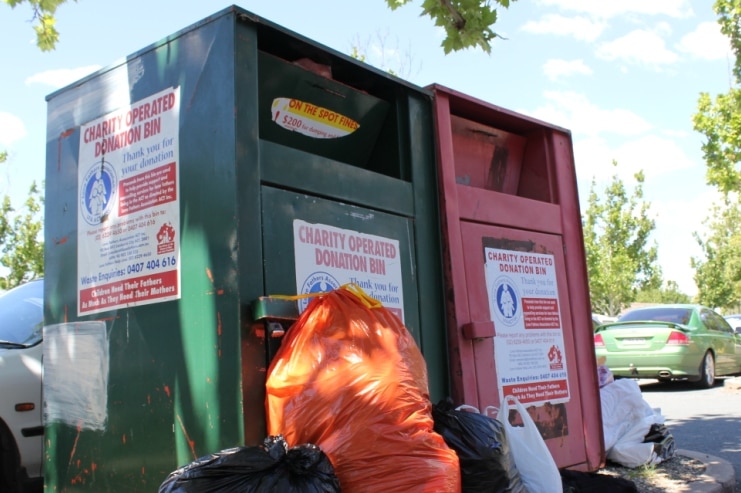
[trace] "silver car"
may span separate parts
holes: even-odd
[[[43,462],[42,387],[43,283],[42,279],[23,284],[0,295],[0,397],[0,484],[0,492],[13,493],[38,489],[43,483],[42,466]]]

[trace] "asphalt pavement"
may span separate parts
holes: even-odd
[[[665,418],[667,428],[672,434],[678,449],[677,452],[704,462],[706,466],[706,473],[696,481],[687,484],[688,489],[682,491],[694,493],[726,493],[741,492],[741,399],[741,378],[727,378],[718,380],[712,389],[699,389],[687,382],[660,383],[654,380],[639,380],[644,399]]]

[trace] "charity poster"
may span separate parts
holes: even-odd
[[[327,292],[349,283],[357,284],[369,296],[378,300],[404,323],[402,278],[399,245],[398,240],[358,232],[322,224],[313,224],[296,218],[293,223],[297,293],[303,294]],[[299,308],[302,312],[308,304],[310,298],[301,298],[299,302]]]
[[[554,255],[507,250],[485,247],[485,274],[491,318],[495,325],[494,353],[500,399],[507,395],[513,395],[526,405],[552,404],[568,402],[570,398],[562,322]]]
[[[119,109],[81,126],[78,176],[78,315],[86,315],[104,311],[177,299],[181,296],[180,288],[179,137],[180,88],[169,88]]]

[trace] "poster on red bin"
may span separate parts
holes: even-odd
[[[563,331],[554,257],[548,254],[507,250],[485,247],[485,273],[491,318],[496,328],[494,355],[501,402],[504,396],[513,395],[526,405],[537,405],[547,402],[554,404],[569,401],[570,397]]]

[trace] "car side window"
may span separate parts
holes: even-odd
[[[710,310],[703,310],[703,317],[705,322],[709,329],[720,332],[729,333],[733,332],[730,326],[721,316]]]
[[[717,321],[718,325],[723,332],[732,333],[734,333],[734,329],[729,323],[726,319],[716,313],[714,313],[714,314],[717,319]]]

